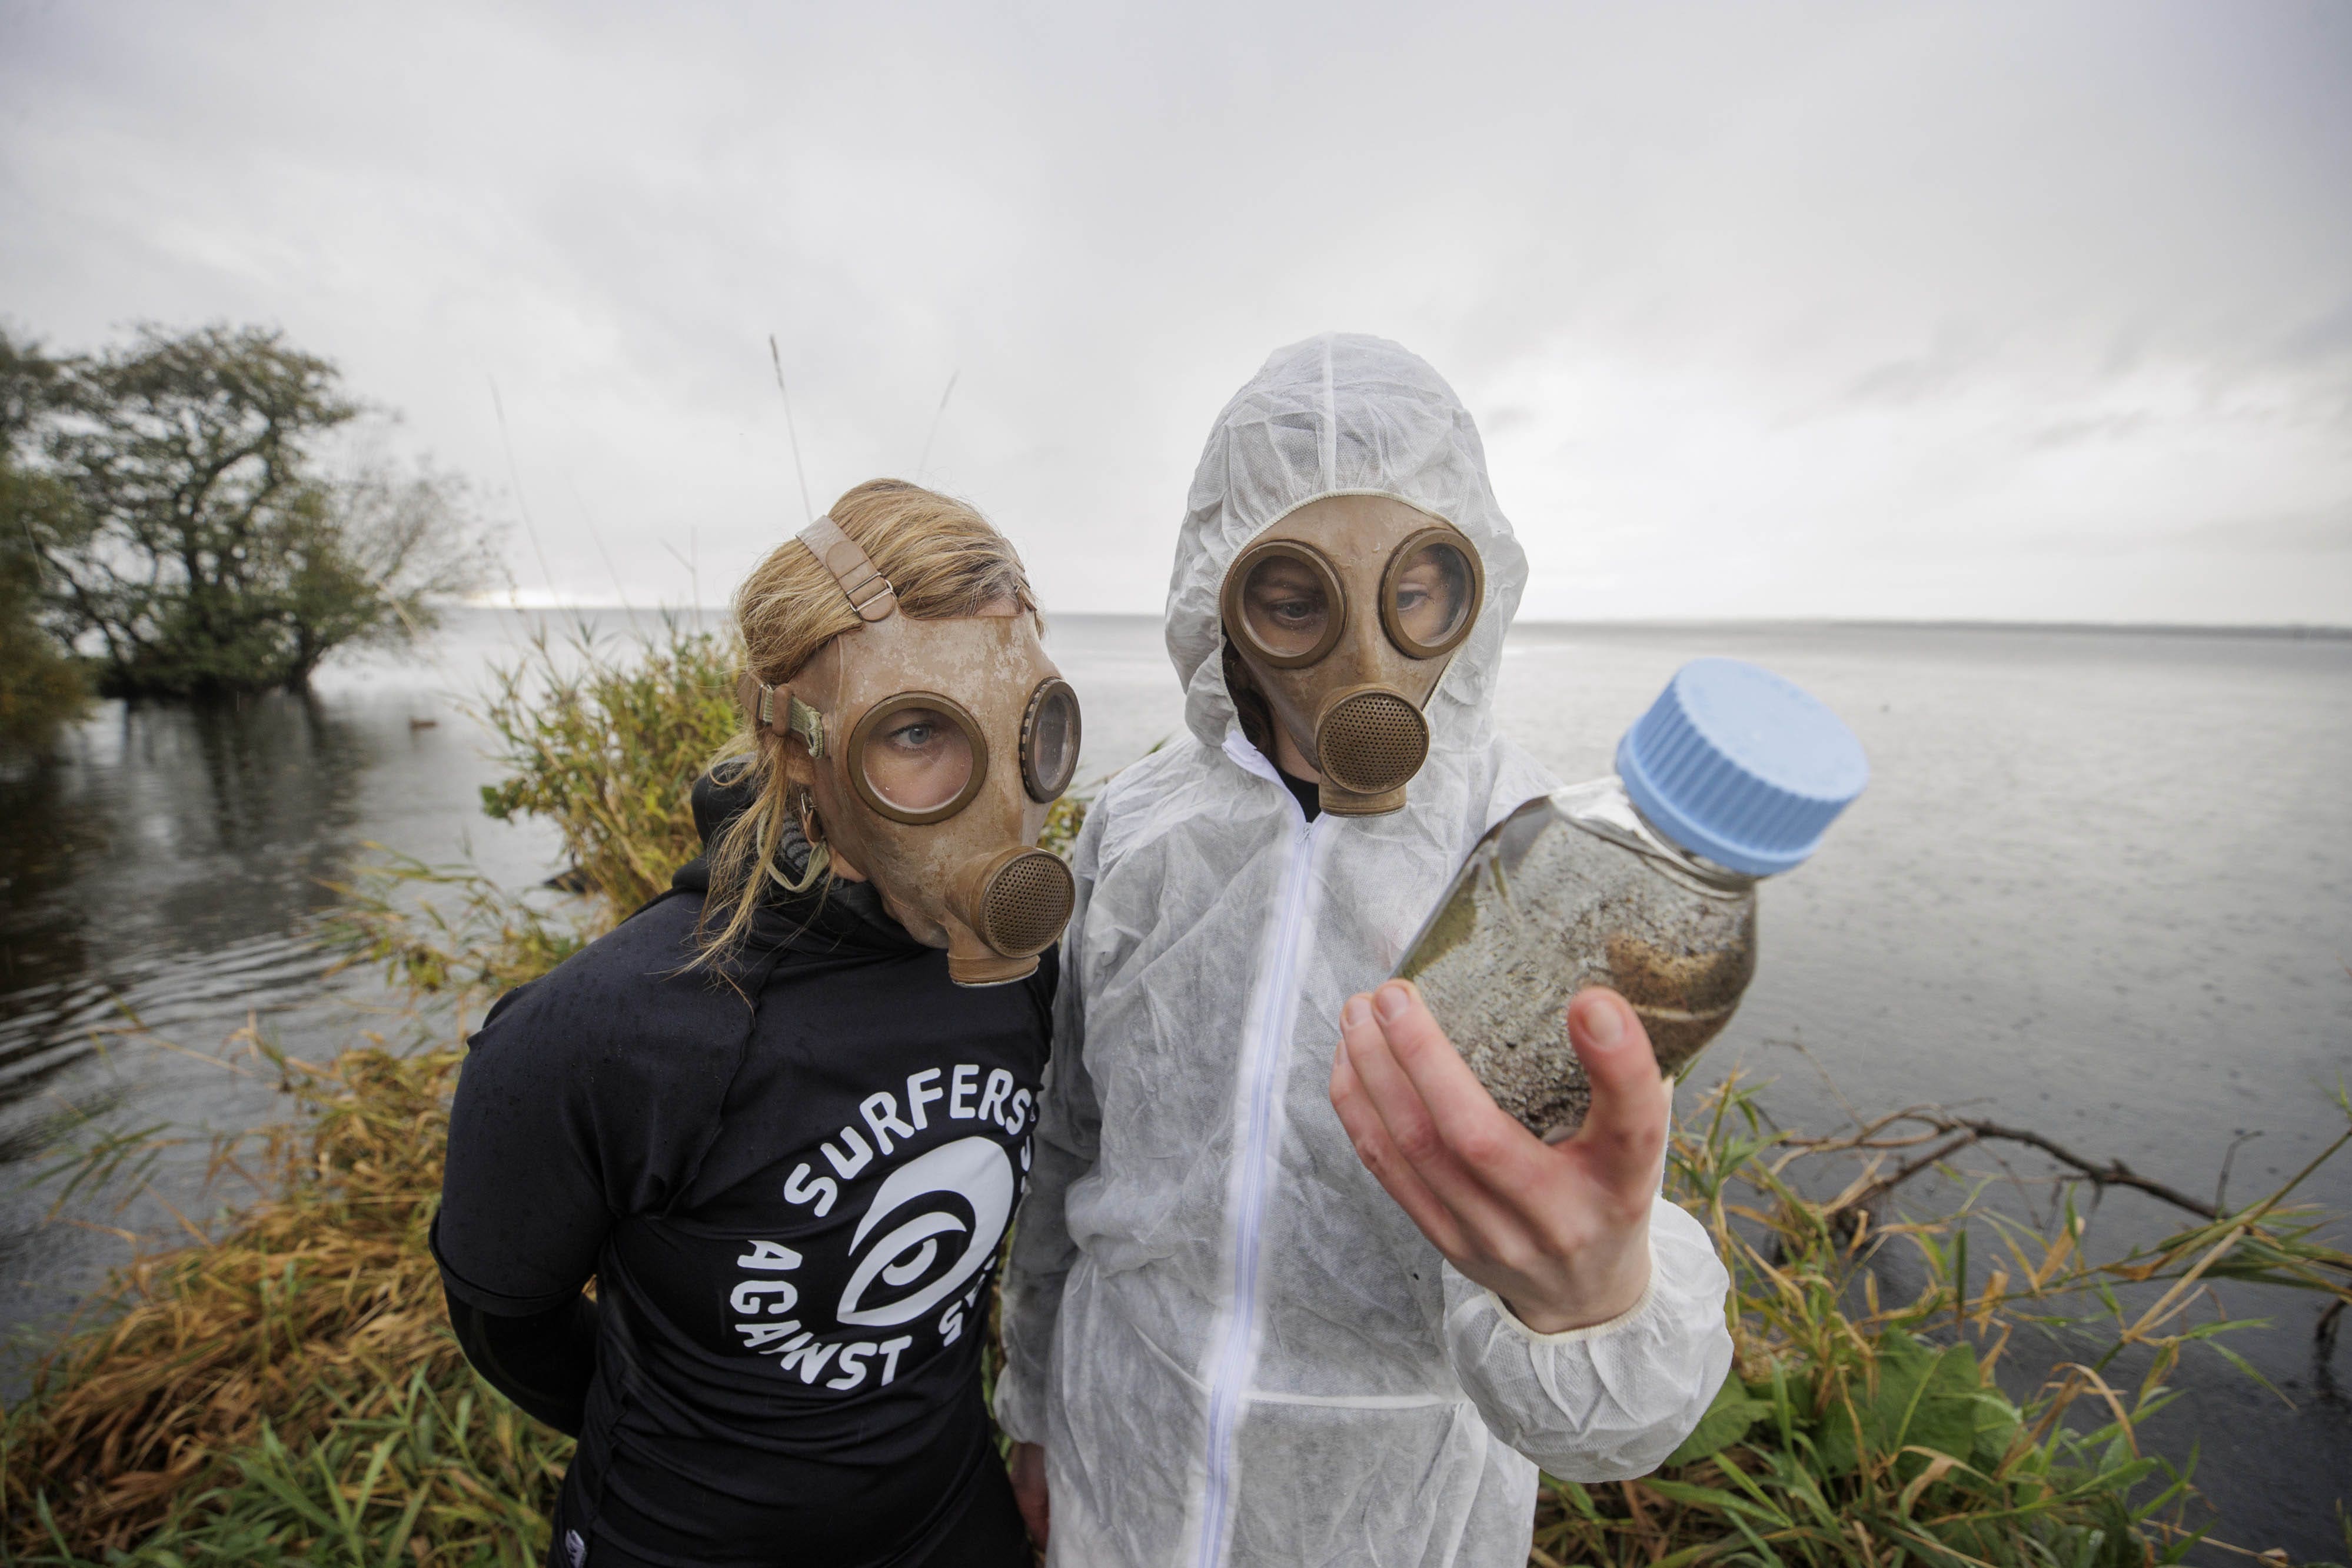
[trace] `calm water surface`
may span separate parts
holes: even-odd
[[[2206,1193],[2238,1137],[2231,1192],[2248,1197],[2296,1170],[2344,1126],[2329,1098],[2352,1061],[2352,639],[1822,627],[1527,628],[1508,643],[1499,708],[1502,729],[1568,779],[1606,773],[1616,737],[1683,659],[1717,653],[1762,661],[1832,703],[1869,747],[1874,780],[1813,862],[1765,891],[1760,975],[1737,1022],[1706,1059],[1702,1082],[1739,1064],[1775,1081],[1769,1102],[1784,1119],[1827,1130],[1840,1120],[1835,1091],[1864,1113],[1935,1101],[2038,1129],[2083,1152]],[[513,658],[530,617],[479,611],[457,618],[426,664],[370,663],[329,672],[310,701],[275,697],[218,713],[103,706],[51,768],[0,782],[0,1322],[30,1335],[57,1322],[126,1254],[122,1232],[163,1237],[178,1227],[163,1200],[199,1219],[236,1193],[202,1187],[204,1148],[192,1143],[100,1200],[78,1197],[45,1227],[54,1189],[22,1185],[46,1164],[44,1132],[79,1105],[112,1128],[170,1123],[234,1130],[282,1112],[268,1082],[110,1032],[131,1012],[176,1045],[214,1053],[251,1018],[285,1049],[320,1058],[383,1021],[368,976],[330,976],[315,925],[372,841],[436,862],[468,858],[511,885],[556,871],[552,835],[479,816],[483,737],[457,706],[494,660]],[[2340,1555],[2334,1501],[2352,1498],[2352,1347],[2319,1361],[2307,1298],[2229,1288],[2226,1306],[2274,1326],[2234,1340],[2293,1404],[2193,1354],[2177,1380],[2192,1394],[2152,1429],[2174,1457],[2200,1449],[2198,1476],[2242,1543]],[[1181,703],[1153,621],[1058,617],[1051,643],[1085,703],[1087,779],[1181,732]],[[2113,1249],[2172,1229],[2172,1214],[2121,1191],[2098,1207],[2093,1239]],[[2305,1192],[2352,1211],[2352,1160],[2338,1159]]]

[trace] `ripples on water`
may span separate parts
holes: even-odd
[[[1765,890],[1759,976],[1738,1020],[1707,1057],[1701,1082],[1738,1061],[1779,1079],[1771,1101],[1789,1121],[1827,1127],[1838,1115],[1820,1072],[1866,1111],[1923,1101],[1964,1102],[2192,1190],[2210,1180],[2240,1129],[2264,1134],[2238,1155],[2232,1193],[2243,1199],[2294,1170],[2342,1125],[2325,1093],[2352,1062],[2352,640],[1803,627],[1528,629],[1508,643],[1498,723],[1566,779],[1607,772],[1614,738],[1680,661],[1708,653],[1756,658],[1811,688],[1846,716],[1872,752],[1874,783],[1812,863]],[[371,841],[436,862],[468,854],[512,886],[554,871],[551,834],[480,817],[481,737],[450,702],[519,648],[523,618],[485,611],[456,618],[431,666],[373,664],[326,673],[313,699],[270,697],[223,711],[101,706],[54,767],[0,783],[0,1158],[31,1170],[42,1119],[120,1100],[100,1124],[245,1126],[282,1112],[270,1084],[163,1051],[90,1040],[131,1011],[181,1046],[214,1051],[253,1014],[295,1055],[326,1056],[375,1023],[368,976],[330,977],[314,925]],[[2176,1457],[2202,1442],[2199,1479],[2226,1507],[2233,1537],[2313,1553],[2340,1548],[2328,1519],[2352,1469],[2352,1418],[2333,1379],[2352,1383],[2351,1348],[2331,1374],[2312,1356],[2310,1299],[2232,1291],[2233,1310],[2274,1318],[2276,1329],[2232,1341],[2296,1402],[2294,1411],[2209,1357],[2183,1364],[2192,1399],[2154,1429]],[[1086,707],[1086,781],[1181,733],[1181,703],[1152,621],[1059,616],[1049,643]],[[125,1254],[113,1235],[73,1226],[37,1228],[48,1197],[7,1188],[0,1165],[0,1323],[50,1323]],[[2119,1193],[2096,1211],[2094,1239],[2110,1249],[2169,1230],[2175,1217]],[[155,1185],[183,1208],[236,1194],[202,1194],[203,1149],[191,1145],[155,1171]],[[77,1207],[73,1218],[162,1235],[177,1228],[159,1203]],[[2352,1163],[2338,1163],[2308,1196],[2352,1210]]]
[[[116,706],[72,735],[59,760],[0,785],[0,806],[12,828],[0,841],[0,891],[5,891],[5,1015],[0,1015],[0,1108],[22,1105],[51,1093],[99,1052],[96,1044],[132,1016],[168,1034],[249,1009],[274,1013],[319,988],[326,960],[303,929],[329,896],[318,882],[340,873],[366,748],[352,728],[319,703],[279,697],[210,710]]]
[[[330,672],[310,698],[277,694],[219,706],[102,703],[47,765],[0,779],[0,1323],[27,1339],[52,1325],[128,1254],[120,1233],[182,1236],[173,1207],[197,1220],[245,1192],[205,1186],[209,1132],[236,1131],[284,1114],[274,1073],[246,1051],[227,1068],[210,1062],[252,1019],[272,1042],[300,1057],[323,1058],[352,1041],[382,997],[369,974],[335,974],[317,928],[338,883],[373,857],[370,840],[440,861],[474,850],[494,873],[525,883],[545,876],[551,835],[480,818],[477,788],[490,777],[478,734],[444,693],[477,686],[484,660],[510,653],[514,627],[503,617],[469,617],[436,664],[374,664]],[[190,1136],[143,1174],[152,1192],[122,1182],[99,1201],[74,1201],[45,1226],[57,1185],[26,1185],[64,1154],[56,1138],[92,1116],[81,1137],[165,1124]],[[10,1358],[0,1396],[22,1386],[24,1357]],[[133,1021],[188,1053],[158,1048],[130,1030]]]

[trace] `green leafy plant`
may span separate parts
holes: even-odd
[[[499,670],[480,715],[498,738],[506,778],[483,790],[484,810],[496,820],[534,815],[557,827],[578,884],[603,900],[609,918],[624,915],[667,888],[672,872],[701,851],[690,810],[690,787],[743,722],[732,691],[740,655],[731,640],[665,616],[657,632],[636,641],[631,656],[615,656],[631,644],[600,637],[583,623],[560,641],[540,632],[520,662]]]
[[[1654,1477],[1605,1488],[1548,1479],[1534,1561],[1621,1565],[1772,1564],[2120,1565],[2176,1562],[2212,1527],[2198,1521],[2189,1477],[2140,1448],[2140,1429],[2177,1397],[2165,1383],[2185,1349],[2202,1345],[2252,1373],[2220,1340],[2242,1322],[2185,1319],[2201,1281],[2223,1277],[2352,1297],[2352,1258],[2316,1239],[2326,1215],[2285,1207],[2293,1189],[2352,1138],[2349,1132],[2284,1187],[2242,1210],[2213,1217],[2154,1246],[2101,1260],[2084,1251],[2085,1222],[2069,1197],[2042,1228],[1986,1203],[1980,1183],[1953,1213],[1878,1220],[1895,1189],[1880,1176],[1884,1156],[1910,1145],[1897,1124],[1949,1121],[1923,1107],[1827,1137],[1770,1128],[1753,1088],[1736,1077],[1718,1087],[1674,1139],[1669,1192],[1708,1224],[1732,1276],[1736,1367],[1698,1427]],[[1996,1382],[1995,1368],[2017,1331],[2031,1325],[2098,1345],[2020,1404]],[[1924,1282],[1901,1302],[1881,1301],[1879,1267],[1890,1248],[1904,1249]],[[2118,1389],[2107,1375],[2135,1348],[2147,1361],[2137,1385]],[[1999,1249],[1972,1287],[1969,1252],[1972,1237]],[[2136,1312],[2120,1292],[2156,1294]],[[2087,1410],[2096,1422],[2084,1431],[2068,1420]],[[1906,1161],[1910,1176],[1937,1167]]]

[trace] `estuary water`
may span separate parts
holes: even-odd
[[[1615,738],[1684,659],[1716,653],[1755,659],[1802,684],[1845,716],[1870,751],[1874,779],[1811,863],[1765,888],[1759,980],[1683,1099],[1735,1067],[1772,1081],[1767,1102],[1785,1122],[1829,1132],[1846,1116],[1933,1102],[2021,1126],[2189,1191],[2253,1197],[2297,1171],[2345,1126],[2333,1097],[2352,1070],[2352,639],[2129,631],[1726,625],[1520,627],[1507,646],[1499,725],[1566,780],[1608,772]],[[462,701],[520,651],[537,616],[471,610],[456,615],[422,662],[368,659],[328,669],[310,698],[271,697],[217,711],[102,704],[49,765],[0,779],[0,1320],[20,1341],[0,1394],[22,1388],[26,1356],[142,1238],[165,1241],[244,1196],[232,1183],[205,1186],[205,1138],[284,1114],[273,1076],[237,1053],[239,1030],[257,1030],[292,1054],[322,1058],[387,1021],[372,976],[334,972],[318,930],[336,883],[390,852],[476,866],[514,886],[561,870],[548,830],[484,819],[478,789],[497,772]],[[2228,1286],[2206,1310],[2271,1320],[2232,1340],[2277,1392],[2194,1350],[2175,1380],[2189,1396],[2149,1428],[2164,1452],[2186,1459],[2242,1545],[2340,1554],[2336,1500],[2352,1505],[2352,1344],[2320,1354],[2310,1297]],[[1181,699],[1151,619],[1057,617],[1050,640],[1086,713],[1084,782],[1182,734]],[[58,1134],[82,1137],[164,1124],[196,1131],[150,1166],[58,1204]],[[2168,1233],[2182,1217],[2119,1189],[2097,1203],[2091,1245],[2110,1249]],[[2352,1211],[2352,1156],[2338,1156],[2302,1195]],[[625,635],[625,612],[559,616]],[[2021,1346],[2021,1368],[2072,1353]]]

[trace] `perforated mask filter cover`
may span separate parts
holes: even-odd
[[[1331,704],[1316,729],[1317,758],[1323,771],[1343,787],[1356,793],[1377,794],[1403,785],[1419,770],[1428,753],[1428,727],[1421,710],[1392,691],[1375,687],[1346,695]]]
[[[1066,865],[1057,857],[1041,851],[1029,851],[1008,858],[986,876],[975,912],[976,933],[992,949],[1009,956],[1027,956],[1043,951],[1061,935],[1075,904],[1075,882]]]

